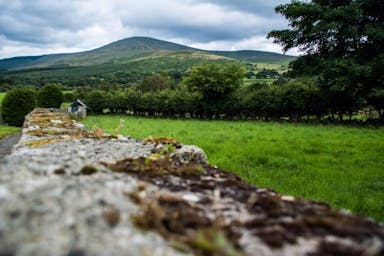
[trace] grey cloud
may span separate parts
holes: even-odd
[[[138,1],[128,0],[14,0],[0,0],[0,37],[6,38],[6,42],[14,42],[14,45],[23,44],[29,46],[33,49],[47,47],[52,53],[55,46],[64,49],[84,48],[86,50],[97,47],[104,43],[130,36],[139,35],[144,36],[148,35],[164,39],[177,38],[182,41],[194,44],[203,44],[215,42],[231,42],[242,41],[255,36],[264,37],[271,30],[286,27],[286,23],[283,18],[275,14],[273,10],[276,5],[288,2],[288,0],[279,1],[255,0],[161,0],[157,1],[143,0]],[[0,57],[4,54],[0,50]]]
[[[200,42],[221,41],[230,40],[230,41],[243,39],[249,37],[254,36],[261,35],[265,36],[266,33],[273,29],[273,26],[269,25],[260,28],[254,27],[246,27],[248,26],[240,27],[235,24],[227,24],[219,26],[201,26],[170,24],[159,24],[155,26],[146,26],[140,25],[136,27],[138,31],[143,31],[144,33],[149,32],[166,35],[170,37],[183,38],[190,38],[196,41]]]
[[[77,8],[76,1],[40,1],[18,1],[18,4],[6,7],[6,3],[0,2],[0,34],[11,40],[29,43],[51,43],[55,42],[55,36],[57,31],[76,31],[92,24],[92,20],[86,17],[82,17]]]
[[[183,8],[186,6],[174,6],[164,11],[156,12],[156,8],[162,8],[156,5],[152,7],[155,11],[146,13],[141,10],[135,13],[130,13],[121,20],[124,26],[134,27],[138,30],[145,31],[155,30],[162,31],[172,37],[185,38],[192,38],[197,41],[204,42],[223,40],[236,40],[258,35],[265,35],[271,30],[285,25],[283,21],[277,17],[268,18],[251,13],[232,10],[227,7],[223,8],[224,3],[216,4],[217,1],[200,1],[200,3],[210,4],[209,5],[199,6],[197,10],[193,10],[194,7],[187,9]],[[139,17],[144,17],[141,21]]]
[[[238,1],[230,0],[200,0],[200,2],[211,3],[213,3],[220,6],[225,7],[229,9],[236,10],[244,12],[251,13],[265,17],[267,17],[271,18],[272,15],[274,11],[274,8],[279,5],[291,2],[290,0],[236,0]]]

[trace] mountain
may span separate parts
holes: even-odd
[[[57,83],[69,89],[74,87],[83,86],[97,87],[109,84],[128,86],[132,83],[140,81],[152,73],[167,72],[176,79],[180,79],[187,70],[194,66],[203,62],[210,62],[223,63],[237,61],[246,62],[248,68],[265,67],[278,69],[296,57],[272,53],[256,51],[239,51],[235,52],[221,51],[206,51],[174,43],[146,37],[133,37],[114,42],[93,50],[75,53],[42,55],[43,56],[28,56],[11,58],[0,60],[0,92],[9,89],[16,85],[25,85],[38,87],[47,83]],[[265,63],[269,65],[253,65],[253,63]]]
[[[171,58],[176,58],[180,60],[190,59],[203,60],[233,59],[252,62],[284,63],[294,59],[296,57],[274,53],[258,51],[206,51],[174,43],[146,37],[132,37],[117,41],[93,50],[83,52],[66,54],[55,54],[36,56],[17,57],[0,60],[0,70],[17,70],[43,68],[56,69],[72,67],[79,67],[108,64],[126,64],[150,59]]]

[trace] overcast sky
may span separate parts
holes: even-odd
[[[274,29],[282,29],[287,27],[287,21],[279,15],[274,13],[274,6],[289,2],[290,0],[145,0],[0,0],[0,59],[9,57],[53,53],[75,52],[93,49],[117,40],[134,36],[147,36],[178,43],[206,50],[262,50],[282,53],[281,47],[266,39],[267,33]],[[297,52],[288,52],[289,55]]]

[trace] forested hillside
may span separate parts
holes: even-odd
[[[254,51],[225,52],[205,51],[174,43],[145,37],[133,37],[114,42],[94,50],[84,52],[68,54],[57,54],[40,56],[18,57],[0,60],[0,89],[5,90],[17,85],[40,86],[46,83],[59,83],[70,88],[87,85],[96,87],[104,83],[118,84],[126,86],[133,82],[137,82],[151,74],[161,72],[169,72],[172,76],[179,77],[195,65],[205,62],[213,62],[222,63],[236,61],[241,61],[245,63],[265,63],[278,65],[287,65],[288,61],[296,57],[273,53]]]

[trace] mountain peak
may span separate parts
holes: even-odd
[[[120,50],[129,51],[156,51],[163,50],[168,51],[191,50],[198,50],[193,48],[183,45],[148,37],[134,36],[136,37],[131,37],[119,40],[94,50],[94,51],[98,51],[108,49]]]
[[[0,70],[10,70],[40,68],[57,68],[81,66],[88,66],[114,63],[125,64],[134,61],[152,58],[161,58],[159,57],[171,58],[183,56],[183,60],[190,59],[200,60],[230,58],[245,61],[255,62],[276,63],[288,62],[296,57],[291,56],[287,56],[275,53],[255,51],[207,51],[198,49],[175,43],[153,38],[140,36],[136,36],[119,40],[93,50],[69,54],[56,54],[37,56],[31,56],[12,58],[0,60]]]

